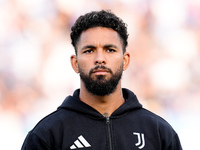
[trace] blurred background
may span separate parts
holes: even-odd
[[[131,54],[131,63],[129,69],[125,71],[122,80],[123,86],[132,90],[137,96],[144,107],[161,116],[169,122],[179,135],[184,150],[199,149],[200,121],[200,0],[72,0],[0,0],[0,149],[5,150],[13,150],[20,149],[26,135],[36,124],[42,118],[56,109],[62,103],[66,96],[71,95],[76,88],[79,88],[79,76],[72,70],[70,62],[70,57],[74,52],[69,35],[71,27],[76,19],[81,15],[93,10],[109,9],[121,18],[128,24],[129,40],[128,50]]]

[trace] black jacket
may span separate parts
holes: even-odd
[[[79,90],[76,90],[72,96],[68,96],[63,103],[57,110],[41,120],[27,136],[22,147],[22,150],[68,150],[72,149],[89,150],[140,150],[138,149],[147,150],[182,150],[178,136],[172,128],[164,119],[143,108],[133,93],[127,89],[123,89],[123,95],[126,100],[126,102],[120,107],[109,117],[105,117],[91,107],[79,100]]]

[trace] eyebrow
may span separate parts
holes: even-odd
[[[110,48],[111,47],[116,48],[118,47],[112,44],[107,44],[103,47],[106,48]]]
[[[92,48],[92,49],[96,47],[92,45],[87,45],[81,48],[81,50],[83,50],[87,49]]]
[[[87,45],[83,47],[82,46],[81,50],[90,49],[92,49],[97,48],[93,45]],[[112,44],[107,44],[103,47],[106,48],[110,48],[111,47],[116,48],[118,47]]]

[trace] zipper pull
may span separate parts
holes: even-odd
[[[108,117],[106,117],[106,123],[109,124],[110,124],[110,118]]]
[[[106,119],[106,124],[109,124],[110,122],[110,118],[108,113],[105,113],[104,116]]]

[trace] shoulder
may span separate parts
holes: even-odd
[[[54,131],[55,129],[63,127],[65,123],[66,124],[70,122],[70,121],[73,117],[72,112],[68,110],[60,109],[57,110],[49,114],[40,120],[34,127],[31,132],[39,136],[45,134],[43,133],[48,133]]]
[[[151,122],[158,125],[158,126],[163,127],[172,128],[170,124],[162,117],[161,116],[154,113],[144,108],[143,108],[139,110],[140,115],[144,118],[145,118],[145,120],[149,121],[151,124]]]
[[[58,131],[61,126],[63,126],[63,123],[62,123],[64,119],[63,115],[66,113],[61,110],[56,110],[39,121],[31,131],[27,135],[23,145],[22,149],[32,149],[32,144],[34,143],[35,148],[40,149],[50,149],[52,139],[55,139],[55,135],[57,135],[59,134]],[[65,119],[67,120],[66,117]]]
[[[154,144],[159,144],[162,148],[163,149],[171,149],[169,150],[181,149],[179,138],[176,132],[173,128],[165,119],[158,115],[144,108],[140,108],[127,114],[128,115],[127,117],[128,121],[131,121],[131,127],[133,131],[139,133],[143,133],[145,136],[147,141],[148,138],[152,143],[152,139],[157,142]],[[148,143],[148,141],[145,142]]]
[[[151,129],[152,131],[148,132],[154,135],[157,134],[159,137],[162,143],[167,149],[177,149],[182,150],[180,142],[178,135],[174,129],[165,119],[158,115],[148,110],[143,108],[141,111],[142,116],[147,120],[147,127],[148,125]]]
[[[173,128],[169,123],[168,121],[167,121],[162,117],[144,108],[141,108],[134,111],[129,112],[128,117],[130,120],[131,118],[133,122],[137,122],[134,124],[137,125],[143,128],[153,131],[161,133],[166,133],[167,135],[170,131],[171,134],[175,134],[175,132]]]
[[[145,131],[147,132],[151,135],[157,135],[160,139],[161,141],[165,141],[165,143],[179,143],[178,140],[179,142],[178,136],[176,132],[169,122],[162,117],[146,109],[143,108],[139,110],[141,121],[140,121],[143,126],[143,128],[147,129],[149,131]],[[172,142],[173,141],[175,142]]]

